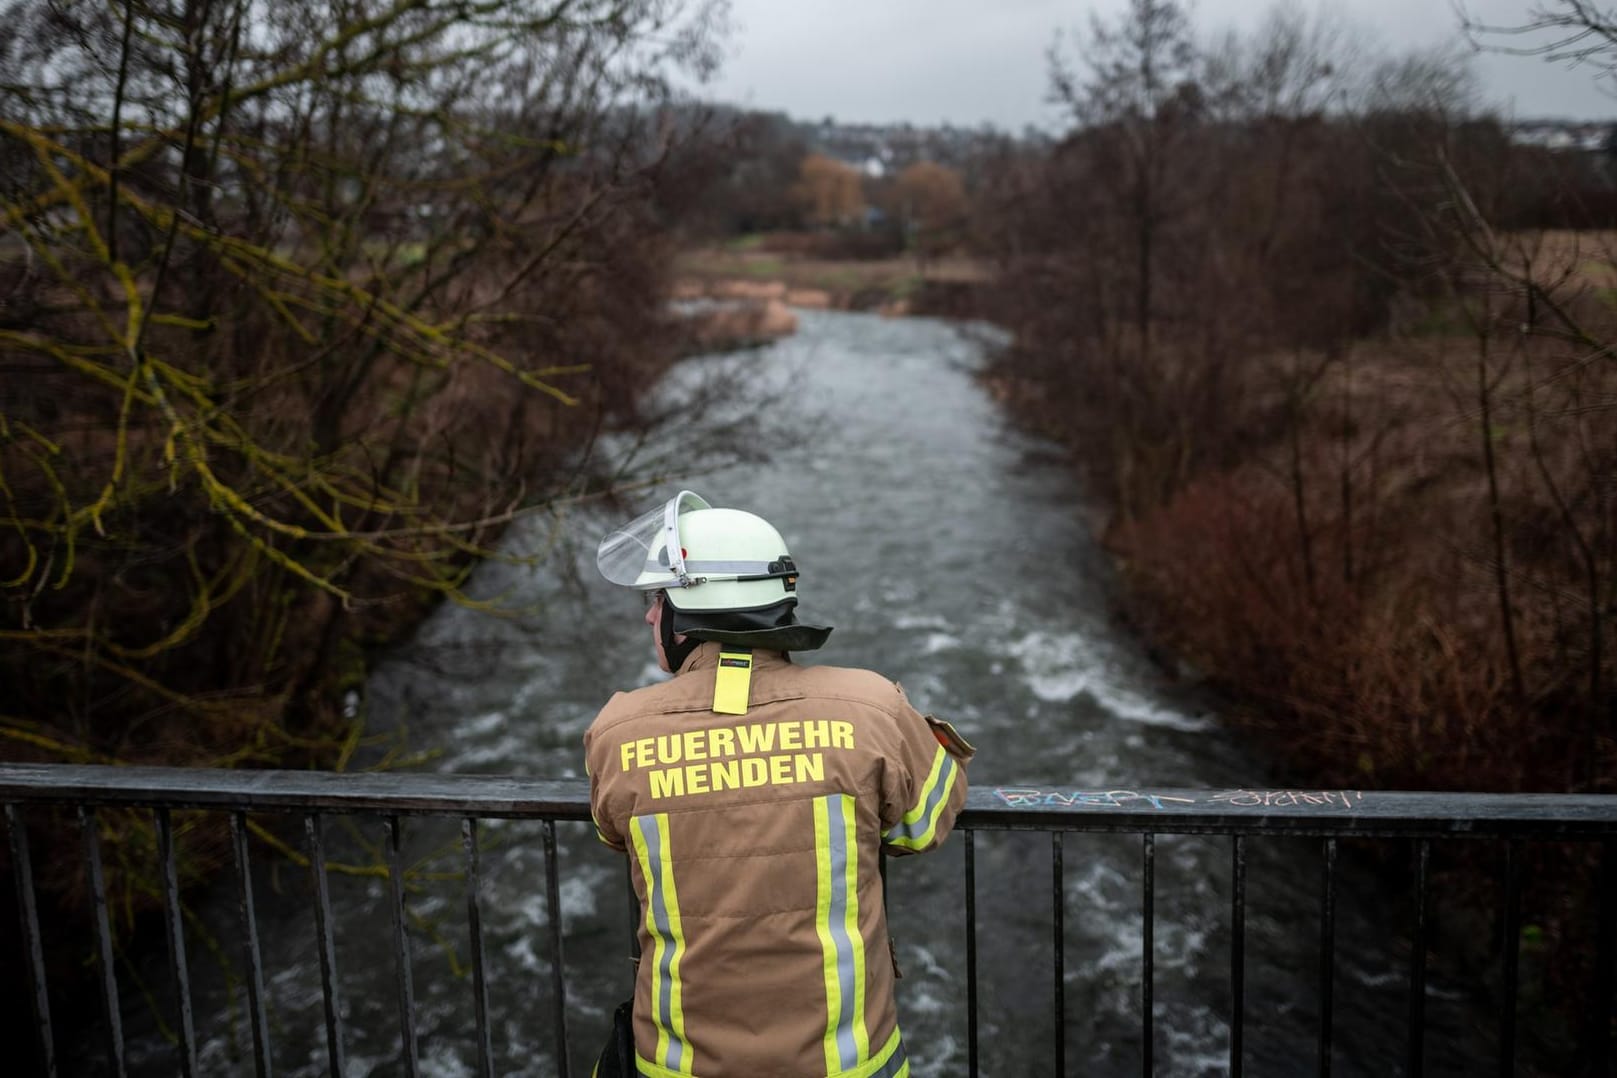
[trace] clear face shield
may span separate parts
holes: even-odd
[[[597,555],[597,567],[603,577],[613,584],[647,590],[688,585],[690,579],[679,537],[678,519],[686,512],[712,508],[704,499],[690,491],[682,491],[661,506],[608,533],[600,542]]]

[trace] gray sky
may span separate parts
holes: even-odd
[[[732,0],[733,31],[727,62],[714,82],[699,92],[703,97],[753,108],[785,111],[802,120],[830,115],[843,122],[988,123],[1014,131],[1026,124],[1052,125],[1057,113],[1043,102],[1047,91],[1046,51],[1056,31],[1087,29],[1091,10],[1107,19],[1124,8],[1123,0]],[[1475,58],[1475,71],[1485,98],[1517,118],[1617,119],[1617,100],[1597,88],[1592,67],[1569,68],[1536,58],[1484,55]],[[1371,36],[1388,51],[1439,44],[1458,37],[1458,22],[1449,0],[1330,0],[1338,20]],[[1203,36],[1227,29],[1252,29],[1272,5],[1264,0],[1200,0],[1192,5],[1194,23]],[[1519,22],[1532,4],[1553,5],[1556,0],[1464,0],[1474,16],[1499,23]],[[1292,0],[1302,11],[1314,11],[1322,0]]]

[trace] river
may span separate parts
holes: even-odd
[[[872,667],[901,682],[917,706],[951,719],[979,748],[971,783],[1096,789],[1264,786],[1266,768],[1218,725],[1216,701],[1158,669],[1110,617],[1111,569],[1079,518],[1082,496],[1059,451],[1016,430],[972,377],[985,352],[980,336],[940,321],[805,310],[797,336],[740,356],[688,360],[656,391],[666,405],[700,384],[741,386],[768,405],[710,404],[642,449],[694,474],[681,481],[716,504],[749,508],[778,524],[802,570],[802,614],[837,626],[828,647],[800,660]],[[525,522],[508,537],[512,554],[548,552],[539,568],[491,563],[480,567],[473,591],[524,610],[503,620],[447,605],[373,672],[366,706],[441,771],[582,778],[580,736],[607,695],[657,679],[640,599],[594,576],[593,545],[609,518],[583,509]],[[1067,1057],[1072,1074],[1139,1074],[1141,844],[1137,836],[1071,835],[1065,845]],[[981,1073],[999,1077],[1052,1074],[1050,840],[1046,835],[982,833],[977,836]],[[1157,840],[1155,1021],[1158,1073],[1209,1076],[1228,1071],[1229,840],[1166,835]],[[1317,1035],[1319,844],[1313,839],[1249,839],[1246,1073],[1266,1076],[1313,1072]],[[497,1074],[554,1075],[543,854],[537,823],[486,823],[484,916]],[[967,1073],[962,841],[955,837],[934,855],[894,863],[890,876],[891,919],[901,968],[899,1012],[917,1077]],[[1401,1072],[1408,958],[1409,894],[1372,878],[1373,861],[1345,848],[1339,867],[1335,1074],[1381,1075]],[[572,1070],[586,1074],[614,1003],[630,991],[624,865],[581,825],[559,826]],[[476,1060],[462,888],[449,878],[422,881],[409,900],[423,1072],[436,1076],[472,1075]],[[258,859],[276,1074],[324,1074],[325,1053],[312,915],[303,871]],[[397,1004],[384,880],[336,876],[337,946],[352,1076],[397,1073]],[[1489,1041],[1472,994],[1435,962],[1427,1002],[1430,1074],[1475,1073]],[[239,993],[197,973],[204,1074],[251,1074]],[[748,423],[790,436],[760,464],[694,450],[708,429]],[[406,820],[409,857],[427,872],[459,868],[459,830]],[[369,819],[331,828],[337,858],[380,860],[380,825]],[[151,1034],[135,1038],[135,1073],[172,1073],[170,1049]],[[225,889],[200,912],[222,946],[232,946],[233,894]],[[672,481],[645,493],[646,506],[678,488]]]

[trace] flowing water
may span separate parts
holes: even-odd
[[[1109,565],[1079,520],[1082,497],[1058,452],[1014,429],[972,377],[985,352],[978,337],[939,321],[803,311],[798,335],[756,353],[684,363],[657,392],[670,402],[700,383],[742,387],[651,448],[700,473],[681,482],[718,504],[750,508],[778,524],[803,572],[801,614],[837,626],[828,647],[799,661],[869,666],[901,682],[916,705],[950,719],[979,746],[972,786],[1040,785],[1093,790],[1264,785],[1264,767],[1218,726],[1215,702],[1166,676],[1109,617]],[[580,509],[524,524],[509,537],[512,551],[550,550],[543,566],[483,565],[475,591],[527,609],[505,620],[447,606],[373,673],[367,705],[378,722],[396,720],[437,771],[582,778],[580,736],[607,695],[657,679],[640,600],[595,578],[591,557],[608,515]],[[1137,836],[1073,835],[1065,839],[1065,1048],[1070,1074],[1138,1074],[1141,1060],[1141,841]],[[1053,1074],[1051,840],[1043,834],[981,832],[977,839],[980,1073],[999,1077]],[[1158,1074],[1227,1073],[1230,844],[1225,837],[1163,836],[1156,841],[1155,1018]],[[1316,1069],[1319,944],[1319,841],[1249,839],[1246,1074],[1291,1075]],[[497,1074],[555,1075],[543,851],[538,823],[487,821],[483,908]],[[966,1074],[967,1043],[962,841],[953,838],[937,853],[890,866],[890,912],[901,970],[899,1012],[916,1076]],[[1345,850],[1339,869],[1334,1073],[1376,1076],[1402,1072],[1410,910],[1407,889],[1371,879],[1372,862]],[[571,1070],[586,1075],[616,1002],[630,992],[625,866],[582,825],[558,826]],[[259,889],[277,1075],[325,1073],[320,986],[306,873],[259,857]],[[424,878],[411,896],[414,983],[425,1074],[472,1075],[476,1060],[463,893],[457,880]],[[339,970],[352,1075],[398,1073],[397,995],[384,879],[334,876]],[[1479,1009],[1469,992],[1435,968],[1427,1002],[1430,1074],[1475,1073]],[[251,1074],[240,994],[199,973],[205,1074]],[[703,430],[745,431],[749,408],[733,401],[768,396],[758,427],[794,435],[763,463],[735,464],[704,446]],[[452,825],[406,820],[408,852],[424,873],[459,869],[459,833]],[[374,819],[331,827],[334,859],[380,861],[381,830]],[[150,1034],[138,1040],[137,1073],[172,1073],[170,1048]],[[234,897],[225,889],[202,913],[229,947]],[[678,488],[670,482],[635,500],[649,506]]]

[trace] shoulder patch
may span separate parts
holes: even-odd
[[[923,715],[930,728],[934,737],[949,755],[964,762],[969,762],[975,755],[975,748],[955,729],[953,725],[930,714]]]

